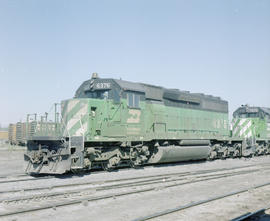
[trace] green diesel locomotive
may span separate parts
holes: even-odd
[[[269,152],[270,130],[270,109],[261,107],[250,107],[247,105],[239,107],[233,114],[232,129],[232,136],[235,138],[239,138],[242,140],[248,141],[253,148],[251,153],[254,155],[259,155],[268,154]]]
[[[157,86],[114,79],[101,79],[94,73],[91,79],[84,82],[78,89],[73,99],[61,101],[61,114],[56,113],[55,122],[48,122],[44,121],[37,123],[36,133],[28,140],[25,158],[27,173],[51,173],[60,174],[69,171],[87,170],[95,168],[102,168],[109,170],[121,166],[136,166],[148,164],[175,162],[191,160],[210,159],[233,157],[248,156],[262,153],[256,152],[256,148],[264,149],[263,154],[269,153],[269,109],[263,121],[268,122],[264,132],[260,132],[260,137],[252,135],[248,137],[236,136],[242,124],[235,127],[231,136],[228,112],[228,102],[218,97],[174,89],[168,89]],[[238,111],[235,115],[234,123],[243,120],[237,113],[243,113]],[[262,124],[260,120],[254,123]]]

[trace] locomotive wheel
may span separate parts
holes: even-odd
[[[81,169],[70,169],[71,173],[76,174],[74,175],[79,175],[84,173],[85,172]]]
[[[129,162],[129,166],[132,168],[137,169],[141,167],[141,165],[136,164],[134,161],[130,160]]]
[[[114,170],[115,168],[109,166],[108,163],[109,162],[102,162],[101,165],[103,170],[110,172]]]
[[[213,151],[211,151],[208,157],[208,160],[213,160],[217,158],[217,153],[214,149]]]

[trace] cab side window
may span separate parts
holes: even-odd
[[[139,95],[135,93],[130,92],[128,93],[127,94],[127,98],[128,106],[132,108],[138,108],[140,107],[139,102],[140,104],[140,95]]]

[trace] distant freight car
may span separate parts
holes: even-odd
[[[18,145],[25,146],[27,142],[27,127],[25,122],[17,122],[16,125],[16,141]]]
[[[15,145],[24,146],[27,144],[27,140],[33,136],[36,131],[37,122],[36,121],[32,121],[30,122],[18,122],[15,124],[9,124],[8,133],[8,140],[11,145]]]
[[[0,131],[0,140],[8,140],[8,131]]]
[[[16,124],[9,124],[8,131],[8,140],[11,145],[15,145],[17,144],[16,137]]]

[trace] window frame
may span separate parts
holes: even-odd
[[[134,92],[127,92],[127,106],[130,108],[136,109],[140,109],[140,95]]]

